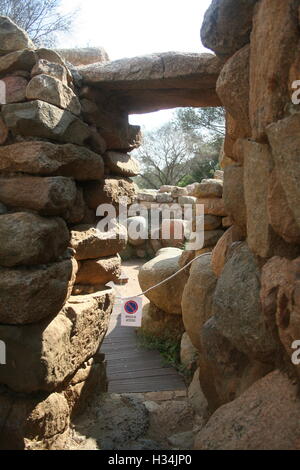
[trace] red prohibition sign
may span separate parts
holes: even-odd
[[[137,302],[136,302],[132,300],[126,302],[124,308],[126,313],[129,314],[135,314],[138,310],[138,306]]]

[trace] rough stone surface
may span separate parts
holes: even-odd
[[[268,208],[268,214],[270,223],[275,232],[281,236],[287,243],[293,243],[300,244],[300,227],[296,224],[293,212],[292,211],[289,206],[285,192],[275,170],[272,171],[269,181],[267,202]]]
[[[69,415],[69,407],[66,398],[61,394],[55,392],[47,396],[39,396],[35,397],[27,396],[19,396],[16,394],[9,393],[5,387],[1,387],[0,392],[0,398],[1,408],[4,412],[3,423],[1,419],[1,424],[2,432],[0,438],[0,450],[54,450],[64,446],[66,441],[70,422]]]
[[[0,333],[10,353],[7,359],[7,364],[0,368],[0,381],[14,391],[29,393],[41,390],[48,391],[53,391],[77,370],[84,362],[95,354],[99,347],[107,330],[113,297],[111,288],[90,295],[70,297],[68,302],[58,314],[39,323],[31,325],[17,326],[0,325]]]
[[[62,215],[73,206],[76,198],[76,185],[71,179],[64,177],[46,177],[46,178],[26,176],[14,178],[0,178],[0,201],[9,207],[30,209],[38,212],[44,215]]]
[[[118,254],[115,256],[107,257],[103,257],[98,259],[86,260],[80,262],[80,265],[76,279],[76,284],[104,285],[110,281],[116,281],[120,277],[121,273],[121,260]]]
[[[231,56],[250,41],[250,35],[252,27],[252,22],[253,10],[257,0],[242,0],[237,3],[236,0],[213,0],[205,15],[201,30],[201,39],[204,46],[212,50],[218,55],[226,57]]]
[[[200,198],[202,199],[197,199],[196,211],[196,215],[202,215],[202,212],[198,208],[197,210],[197,205],[203,205],[204,207],[204,214],[206,214],[218,216],[226,216],[227,214],[224,204],[224,200],[220,198],[209,199],[207,198]]]
[[[212,314],[212,299],[217,280],[211,268],[211,254],[206,254],[194,261],[190,270],[190,275],[188,281],[185,286],[182,297],[182,312],[185,328],[195,348],[201,351],[201,328],[206,321]]]
[[[204,234],[204,241],[203,248],[216,246],[216,244],[220,239],[223,236],[224,232],[223,230],[212,230],[210,231],[205,231]]]
[[[117,178],[107,178],[102,182],[91,182],[86,184],[84,188],[84,196],[85,200],[90,208],[95,209],[101,204],[109,203],[118,204],[122,202],[123,198],[127,199],[129,205],[134,199],[136,191],[134,183],[130,179],[122,178]]]
[[[26,96],[28,100],[41,100],[56,106],[64,110],[68,110],[69,111],[77,116],[81,113],[81,108],[79,100],[71,88],[64,84],[58,79],[52,76],[44,74],[40,74],[33,77],[29,83],[26,90]]]
[[[232,165],[225,168],[224,176],[224,183],[223,196],[226,213],[226,215],[231,216],[237,226],[246,231],[247,221],[246,208],[244,192],[244,185],[243,168],[236,165]]]
[[[220,102],[215,91],[215,85],[222,65],[221,61],[211,54],[167,52],[132,58],[127,58],[101,64],[95,64],[77,68],[86,84],[98,87],[103,91],[109,92],[113,90],[117,91],[123,107],[130,114],[155,111],[160,109],[184,106],[219,106]]]
[[[299,322],[300,315],[299,310],[299,272],[300,268],[299,263],[299,257],[292,261],[285,258],[277,257],[273,257],[263,266],[261,284],[262,284],[260,296],[265,320],[275,339],[281,341],[288,355],[287,359],[291,367],[291,361],[292,355],[295,351],[297,361],[299,355],[293,346],[293,342],[299,340],[300,329]],[[298,374],[300,374],[300,368],[297,362],[292,365]],[[277,343],[278,349],[278,356],[283,359],[280,349],[280,344]]]
[[[244,183],[245,199],[247,214],[247,239],[250,249],[256,254],[265,258],[271,255],[274,241],[274,233],[272,228],[269,224],[267,209],[267,199],[268,187],[266,183],[269,179],[272,166],[271,154],[268,145],[249,141],[244,143],[246,155],[244,163]]]
[[[149,418],[147,409],[142,401],[139,397],[114,394],[101,394],[98,399],[96,412],[92,421],[86,412],[86,419],[83,417],[75,421],[77,430],[83,433],[87,427],[90,431],[89,435],[94,437],[99,444],[99,448],[103,450],[127,450],[130,446],[130,442],[137,442],[143,437],[147,430],[149,425]],[[140,450],[141,444],[138,448]]]
[[[170,436],[178,432],[185,432],[191,430],[191,424],[193,421],[194,413],[192,407],[185,401],[174,400],[163,402],[157,406],[150,407],[152,402],[145,402],[145,405],[149,404],[148,408],[149,412],[149,419],[150,425],[148,435],[150,438],[155,439],[159,442],[164,443],[166,436]]]
[[[74,284],[77,270],[77,263],[73,260],[67,260],[47,265],[32,267],[0,268],[1,278],[0,294],[1,302],[0,322],[3,324],[25,324],[37,322],[47,317],[57,314],[64,304],[70,295]],[[18,331],[13,327],[8,331]]]
[[[18,265],[23,265],[46,264],[55,260],[64,253],[69,243],[69,232],[65,223],[61,218],[43,218],[34,214],[22,212],[5,214],[0,217],[0,266],[11,267]]]
[[[272,154],[275,162],[275,168],[284,191],[290,208],[295,218],[297,224],[300,228],[300,208],[299,206],[300,190],[298,182],[300,176],[299,169],[299,147],[300,139],[299,135],[300,127],[300,115],[297,113],[280,121],[274,123],[267,127],[267,131],[272,150]]]
[[[89,96],[90,99],[84,98],[81,99],[81,103],[83,119],[89,124],[98,129],[102,137],[105,141],[107,150],[126,152],[139,147],[141,143],[141,134],[140,127],[129,125],[128,119],[128,115],[120,109],[111,109],[104,106],[101,99],[96,96]]]
[[[27,137],[31,136],[49,139],[64,143],[71,143],[81,145],[87,142],[90,137],[90,132],[89,127],[73,114],[66,110],[63,110],[53,105],[40,100],[23,103],[3,105],[2,110],[2,114],[5,122],[8,127],[14,134],[18,134]]]
[[[239,227],[235,226],[231,226],[227,231],[223,233],[222,237],[220,238],[212,252],[212,257],[211,261],[212,269],[214,273],[219,278],[226,262],[227,256],[233,243],[240,241],[244,239],[243,235]]]
[[[73,226],[71,233],[71,247],[76,251],[75,256],[76,260],[94,259],[96,258],[110,256],[122,251],[126,247],[127,237],[126,229],[122,226],[118,225],[108,232],[103,232],[97,229],[96,227],[84,224],[86,225]]]
[[[179,341],[184,331],[184,327],[181,316],[177,315],[169,314],[161,310],[151,303],[147,303],[143,308],[142,325],[142,331],[147,335],[154,336],[159,338],[163,340],[170,340],[173,342]]]
[[[56,49],[56,52],[65,60],[75,66],[80,65],[87,65],[95,63],[101,63],[108,62],[109,58],[107,52],[101,47],[87,47],[85,48],[80,48],[60,49]]]
[[[232,402],[221,407],[214,413],[205,427],[196,437],[195,449],[200,450],[291,450],[299,449],[299,435],[300,403],[297,394],[297,387],[281,372],[275,371],[258,381],[241,396]]]
[[[179,260],[182,253],[182,250],[174,248],[168,248],[163,252],[159,251],[156,257],[142,266],[139,273],[139,282],[143,291],[167,278],[179,270]],[[185,270],[184,270],[174,278],[148,293],[147,294],[148,299],[161,310],[171,314],[181,314],[181,302],[184,286],[187,280],[188,275]]]
[[[260,272],[255,260],[246,243],[241,243],[233,252],[231,256],[225,265],[222,273],[217,283],[213,301],[213,309],[216,320],[217,329],[239,350],[251,358],[268,362],[276,348],[274,341],[269,331],[264,323],[261,306],[259,298],[260,287]]]
[[[138,163],[130,154],[111,152],[107,152],[105,156],[105,164],[109,169],[111,173],[120,176],[131,177],[136,176],[140,173],[140,168]]]
[[[197,198],[221,198],[223,193],[223,183],[221,180],[211,179],[204,179],[199,183],[195,183],[194,188],[194,189],[191,195]]]
[[[0,147],[0,170],[3,172],[19,172],[42,175],[54,175],[69,176],[81,181],[100,179],[104,176],[104,164],[101,156],[84,147],[77,146],[72,144],[58,145],[43,141],[26,142],[18,143],[7,146]]]
[[[253,139],[261,139],[265,137],[267,125],[282,118],[285,105],[290,102],[289,77],[289,71],[294,59],[299,39],[298,1],[292,0],[280,0],[275,2],[271,0],[262,0],[258,5],[253,20],[253,29],[251,39],[250,68],[250,101],[249,108]],[[267,43],[268,47],[262,47]]]
[[[2,79],[5,84],[5,101],[8,105],[8,103],[14,103],[21,102],[26,100],[26,89],[28,82],[25,78],[18,76],[8,76]]]
[[[208,404],[205,396],[201,388],[199,374],[199,367],[195,372],[191,383],[188,389],[188,398],[189,402],[193,409],[200,417],[207,418],[208,414]]]
[[[63,85],[68,85],[68,79],[66,67],[63,65],[58,63],[48,62],[50,61],[44,59],[40,59],[32,69],[31,72],[31,76],[34,77],[38,75],[44,74],[57,79],[61,81]]]
[[[204,216],[204,230],[207,231],[215,230],[219,228],[222,224],[222,219],[221,217],[207,214],[205,215]]]
[[[20,50],[0,57],[0,76],[1,78],[8,74],[21,70],[30,71],[35,64],[36,60],[36,55],[34,51],[26,49]]]
[[[9,18],[5,16],[0,16],[0,55],[5,54],[23,49],[34,49],[34,46],[28,35],[20,28]]]
[[[192,343],[186,331],[182,336],[181,340],[180,351],[180,359],[181,363],[184,367],[186,370],[193,371],[195,368],[197,361],[198,352],[197,350]]]
[[[250,48],[249,44],[234,54],[226,63],[221,72],[217,82],[217,92],[224,106],[233,118],[239,121],[239,125],[242,127],[244,133],[249,136],[251,135],[251,129],[249,115],[249,68]]]
[[[8,137],[8,129],[5,123],[1,117],[0,115],[0,145],[3,145],[6,141]]]
[[[223,404],[233,400],[256,381],[274,369],[273,363],[262,363],[258,361],[250,359],[243,353],[237,350],[233,344],[225,338],[217,328],[215,317],[213,316],[204,324],[201,334],[201,339],[203,347],[203,353],[200,358],[200,378],[201,386],[208,400],[210,410],[214,410]]]

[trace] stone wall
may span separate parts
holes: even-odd
[[[62,449],[68,434],[70,421],[83,407],[90,395],[106,389],[105,361],[99,350],[107,329],[114,297],[111,289],[105,287],[106,282],[118,279],[121,264],[119,253],[125,247],[126,239],[114,239],[111,235],[120,230],[117,224],[111,232],[100,232],[95,229],[97,206],[102,203],[111,203],[117,206],[121,197],[128,197],[129,203],[135,195],[135,187],[129,177],[138,173],[137,165],[127,152],[139,144],[139,129],[128,125],[128,115],[112,104],[103,109],[101,105],[101,92],[83,86],[79,73],[56,52],[48,49],[36,49],[25,33],[5,17],[0,17],[0,78],[6,89],[6,104],[1,104],[0,117],[0,336],[6,347],[6,365],[0,366],[0,449]],[[107,55],[103,53],[103,60],[107,60]]]
[[[196,439],[195,449],[298,449],[300,433],[299,420],[300,400],[296,398],[299,381],[299,365],[292,364],[293,340],[300,340],[298,285],[300,252],[299,191],[299,129],[300,122],[299,105],[292,103],[293,81],[300,78],[299,57],[299,0],[263,0],[257,1],[213,0],[204,20],[201,33],[203,42],[226,62],[217,81],[217,92],[227,112],[227,130],[222,161],[224,169],[224,205],[234,224],[219,241],[210,260],[209,255],[193,266],[183,293],[182,308],[186,330],[199,353],[199,374],[201,387],[206,397],[211,418]]]
[[[153,258],[160,249],[170,247],[178,248],[185,250],[188,242],[193,240],[193,233],[202,229],[201,221],[203,222],[204,240],[202,249],[212,250],[227,228],[232,225],[231,219],[227,217],[222,197],[223,191],[223,171],[215,171],[214,179],[205,179],[200,183],[194,183],[184,187],[166,185],[157,190],[153,189],[139,189],[132,205],[129,209],[128,227],[129,231],[127,248],[121,253],[122,258]],[[133,239],[130,235],[130,229],[131,223],[138,233]],[[204,207],[204,215],[201,214]]]

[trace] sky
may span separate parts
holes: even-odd
[[[79,12],[73,28],[73,32],[60,38],[58,47],[89,47],[102,46],[107,52],[111,60],[158,52],[174,51],[189,52],[208,52],[200,42],[200,29],[204,14],[212,0],[62,0],[62,12],[68,12],[78,7]],[[130,123],[140,125],[145,129],[151,129],[161,125],[172,117],[173,110],[164,110],[156,113],[130,116]]]

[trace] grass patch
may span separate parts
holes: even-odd
[[[162,358],[163,365],[170,365],[175,368],[178,372],[184,376],[185,380],[189,381],[190,379],[191,372],[182,365],[180,361],[180,341],[176,342],[170,339],[159,338],[153,335],[147,334],[140,331],[137,336],[138,342],[139,347],[149,350],[156,350],[161,354]]]

